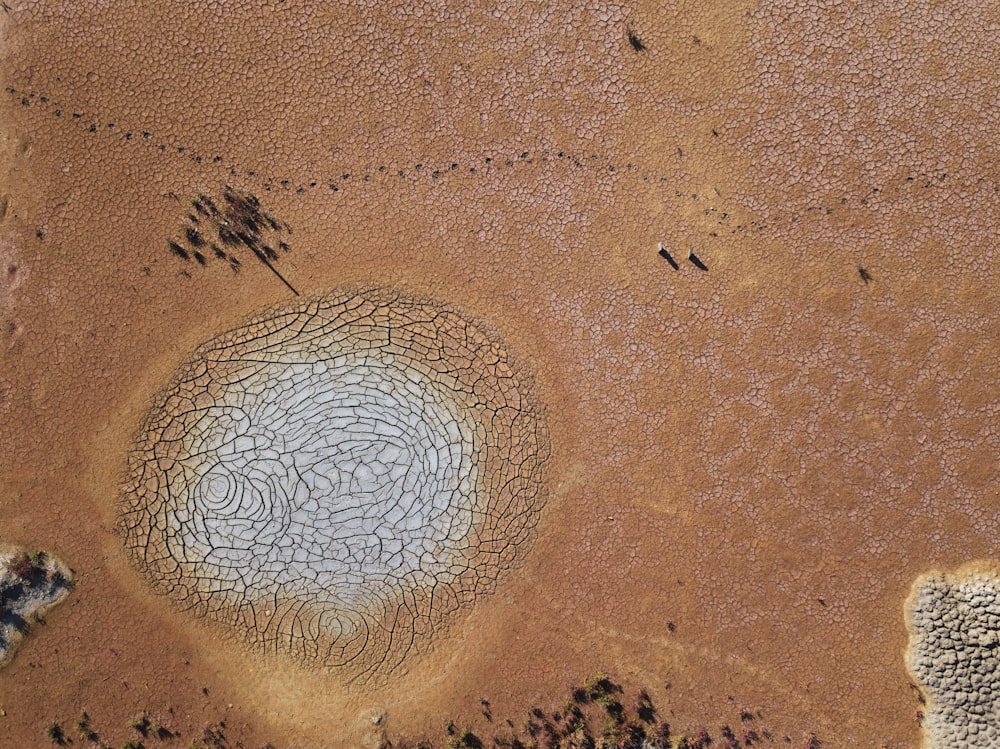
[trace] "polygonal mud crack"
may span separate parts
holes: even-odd
[[[992,749],[1000,745],[1000,576],[993,570],[973,567],[957,574],[936,573],[921,578],[915,585],[908,602],[908,623],[910,627],[908,665],[927,698],[927,713],[924,718],[925,744],[929,749]]]
[[[502,572],[523,557],[543,503],[541,473],[548,452],[546,430],[500,345],[453,311],[381,290],[335,294],[277,309],[202,346],[161,396],[142,429],[132,458],[118,527],[135,563],[156,588],[185,608],[229,625],[267,650],[283,651],[360,675],[392,668],[460,606],[491,590]]]

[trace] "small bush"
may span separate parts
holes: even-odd
[[[149,732],[151,725],[148,716],[144,715],[136,716],[129,720],[128,726],[145,737]]]
[[[77,729],[83,739],[92,743],[98,743],[98,735],[91,727],[89,721],[89,717],[87,713],[83,712],[80,719],[77,723]]]
[[[587,681],[585,685],[590,699],[598,699],[599,697],[609,695],[613,689],[613,685],[604,673],[599,672],[591,676]]]
[[[671,733],[669,724],[662,720],[657,727],[653,741],[654,749],[668,749],[671,745]]]
[[[634,711],[643,722],[652,724],[655,720],[656,711],[648,694],[645,690],[641,690],[637,696],[637,702]]]
[[[51,723],[46,729],[46,734],[53,743],[61,746],[67,742],[62,727],[55,723]]]
[[[29,555],[23,552],[19,552],[9,564],[9,568],[14,575],[23,579],[30,578],[36,570],[36,568]]]
[[[460,741],[460,745],[466,749],[483,749],[483,743],[471,730],[467,729],[462,731],[459,741]]]

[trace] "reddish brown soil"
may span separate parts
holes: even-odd
[[[74,721],[81,708],[120,735],[129,716],[148,708],[188,734],[221,717],[250,740],[350,746],[369,707],[385,709],[390,733],[438,735],[445,716],[474,725],[482,695],[501,717],[556,698],[597,669],[644,687],[680,721],[729,722],[738,706],[761,709],[775,731],[799,737],[812,728],[836,746],[916,746],[916,701],[905,671],[903,602],[920,572],[996,556],[998,322],[997,201],[996,10],[985,3],[941,10],[915,3],[833,4],[646,3],[569,11],[554,3],[502,4],[498,15],[462,4],[418,4],[419,13],[326,4],[35,4],[9,0],[3,12],[3,179],[0,232],[0,540],[55,551],[77,571],[77,590],[0,675],[0,746],[36,746],[50,720]],[[194,346],[290,292],[257,263],[235,276],[223,264],[185,265],[164,244],[181,228],[188,198],[228,183],[256,194],[295,231],[281,270],[304,294],[369,281],[439,299],[493,324],[534,380],[553,439],[549,505],[527,564],[435,640],[435,649],[384,688],[345,690],[336,677],[253,656],[147,593],[110,531],[127,450],[152,396]],[[660,240],[681,264],[676,273],[655,252]],[[708,264],[707,274],[687,263],[689,246]],[[628,28],[648,47],[633,51]]]

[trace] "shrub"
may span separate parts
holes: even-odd
[[[98,735],[96,733],[91,727],[89,723],[89,717],[87,713],[83,712],[80,719],[76,725],[81,737],[86,741],[97,743],[98,739]]]
[[[9,568],[14,575],[23,579],[27,579],[35,572],[36,568],[29,555],[24,552],[20,552],[9,562]]]
[[[483,743],[471,730],[466,729],[462,731],[460,738],[460,745],[468,749],[483,749]]]
[[[614,690],[614,686],[604,673],[598,672],[590,677],[587,681],[585,685],[589,698],[595,700],[608,695]]]
[[[645,690],[641,690],[637,696],[637,703],[634,712],[638,715],[639,719],[646,723],[654,723],[656,711],[648,694]]]
[[[50,723],[46,729],[46,734],[53,743],[61,746],[67,742],[62,727],[55,723]]]
[[[150,729],[150,722],[147,716],[144,714],[142,715],[136,716],[129,720],[128,726],[142,735],[146,736]]]

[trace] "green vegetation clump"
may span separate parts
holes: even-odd
[[[66,744],[66,738],[63,730],[59,724],[55,723],[50,723],[46,729],[46,734],[53,743],[61,746]]]
[[[85,710],[77,722],[77,729],[81,737],[86,741],[93,743],[97,743],[99,738],[97,734],[90,725],[90,719],[88,714]]]
[[[150,727],[150,722],[148,718],[145,714],[141,714],[132,718],[128,722],[128,727],[136,731],[145,737],[149,733]]]

